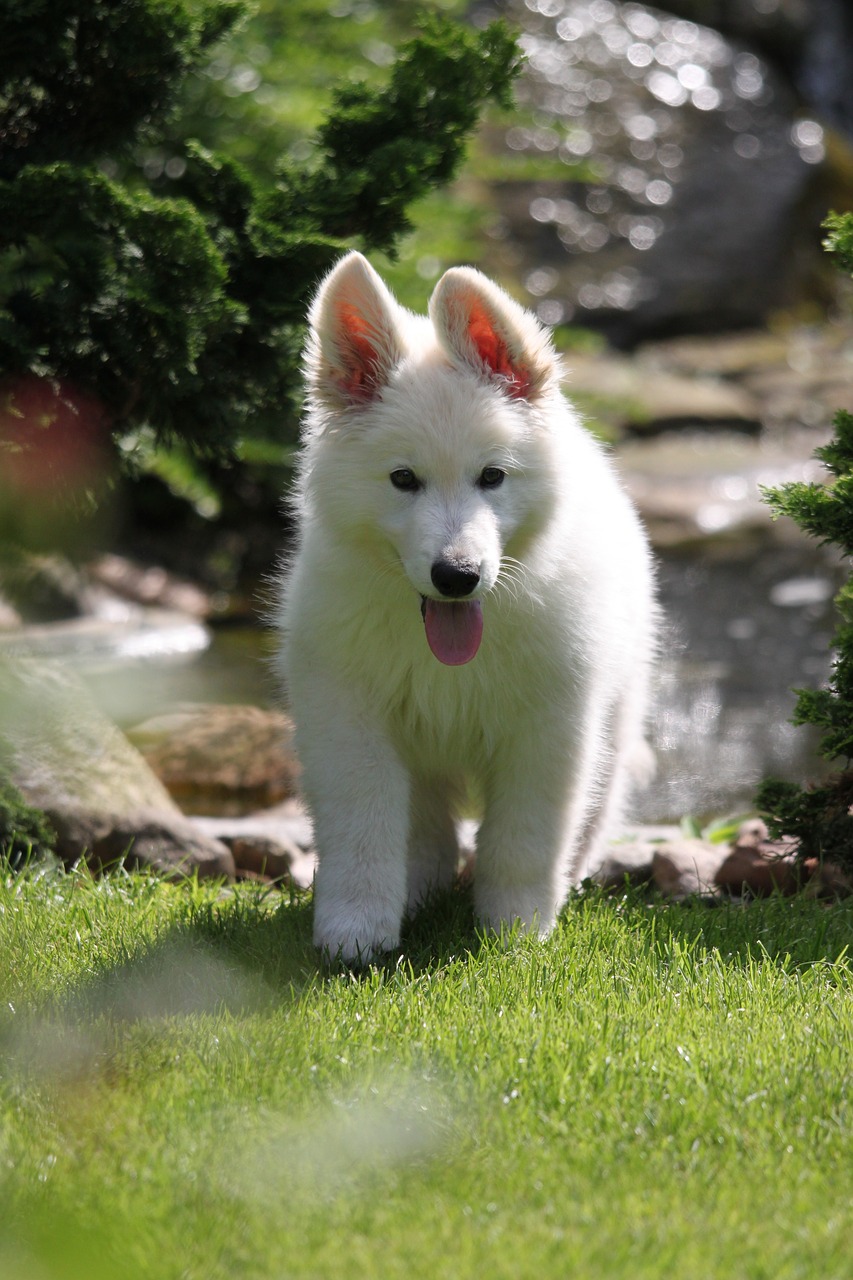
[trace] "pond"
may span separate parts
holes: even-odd
[[[815,686],[825,681],[830,668],[829,642],[834,627],[832,597],[839,584],[837,564],[825,554],[805,543],[758,554],[745,548],[738,554],[661,557],[660,563],[661,596],[666,618],[657,705],[652,734],[659,770],[653,787],[635,804],[635,816],[650,821],[676,820],[685,815],[704,817],[751,810],[757,782],[769,775],[800,781],[819,774],[814,733],[790,723],[795,701],[794,687]]]
[[[813,734],[789,724],[794,702],[793,687],[821,683],[829,669],[829,641],[833,626],[832,596],[838,584],[838,568],[830,558],[804,541],[755,553],[755,548],[706,548],[699,552],[660,555],[659,580],[665,619],[656,707],[651,734],[658,761],[658,774],[652,787],[633,804],[632,817],[649,822],[668,822],[686,816],[709,817],[751,810],[756,784],[767,774],[801,780],[818,772]],[[130,660],[79,655],[99,705],[126,727],[180,702],[203,701],[273,705],[278,694],[268,664],[275,636],[259,627],[214,627],[210,647],[176,653],[173,632],[163,630],[163,649],[149,643],[149,657]]]

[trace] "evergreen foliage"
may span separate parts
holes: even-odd
[[[196,67],[207,49],[230,30],[243,13],[243,6],[233,0],[199,0],[191,6],[182,0],[12,0],[3,0],[0,10],[3,44],[0,78],[0,177],[11,180],[23,166],[49,164],[59,158],[76,165],[93,163],[126,148],[164,118],[173,105],[183,77]]]
[[[454,174],[478,115],[488,100],[506,104],[519,56],[514,40],[500,23],[477,33],[436,18],[403,47],[385,87],[348,86],[337,91],[311,163],[282,162],[265,186],[230,159],[185,139],[178,161],[182,172],[165,197],[131,161],[135,150],[171,127],[168,116],[185,78],[202,64],[213,42],[232,29],[243,8],[226,0],[0,0],[4,50],[0,54],[0,370],[15,377],[0,388],[0,420],[20,417],[21,374],[45,379],[61,395],[70,387],[101,402],[114,432],[141,426],[211,453],[226,450],[244,436],[281,435],[297,397],[303,316],[316,279],[350,243],[390,251],[409,226],[406,210],[413,201]]]
[[[820,752],[827,762],[841,764],[841,771],[822,785],[808,788],[773,780],[763,783],[757,798],[758,806],[767,813],[774,833],[796,836],[800,842],[800,857],[827,856],[853,870],[853,770],[853,574],[835,597],[841,620],[833,639],[835,656],[827,688],[798,690],[793,722],[798,725],[815,725],[820,731]],[[828,445],[818,449],[814,455],[822,461],[832,478],[827,484],[791,483],[764,492],[775,515],[786,515],[823,544],[836,545],[846,558],[853,556],[853,413],[839,410],[834,419],[835,435]],[[853,214],[831,215],[825,225],[829,232],[825,243],[843,269],[853,273]]]

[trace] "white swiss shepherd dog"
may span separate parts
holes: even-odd
[[[560,392],[560,365],[548,334],[531,315],[474,268],[449,269],[434,288],[427,319],[402,309],[364,257],[350,252],[324,279],[312,307],[306,359],[308,397],[294,505],[300,528],[298,547],[284,576],[280,604],[281,668],[296,726],[296,742],[319,855],[315,889],[314,941],[332,957],[360,963],[399,944],[401,923],[432,889],[452,883],[459,859],[456,819],[473,796],[480,813],[473,895],[478,922],[494,931],[517,921],[545,936],[571,887],[594,861],[619,815],[629,785],[649,769],[650,752],[644,741],[656,616],[651,558],[641,526],[606,457]]]

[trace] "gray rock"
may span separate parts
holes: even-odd
[[[804,264],[792,250],[797,243],[806,249],[806,223],[816,226],[819,220],[813,171],[790,140],[794,104],[788,102],[781,113],[774,112],[750,132],[761,148],[755,157],[744,158],[734,149],[737,142],[723,121],[705,120],[686,146],[686,162],[667,214],[665,229],[642,261],[642,271],[658,285],[653,297],[643,300],[629,316],[600,314],[598,321],[622,343],[646,334],[672,332],[685,322],[697,330],[714,330],[759,324],[772,309],[790,302],[801,281],[796,277]],[[785,96],[778,83],[773,89],[778,101]],[[803,205],[811,206],[812,218],[802,216]]]
[[[270,809],[242,817],[195,817],[190,820],[199,831],[224,843],[230,848],[238,871],[271,880],[294,884],[306,888],[312,885],[316,869],[316,857],[313,845],[313,833],[310,818],[302,805],[295,799]]]
[[[186,820],[159,780],[117,727],[94,707],[82,684],[58,665],[27,658],[0,659],[0,740],[5,770],[30,804],[47,812],[57,832],[60,856],[69,863],[82,859],[97,867],[113,864],[127,855],[131,865],[144,865],[174,873],[233,876],[234,860],[226,847],[196,831]]]
[[[627,882],[631,884],[647,884],[653,877],[652,865],[656,845],[644,839],[629,839],[609,844],[602,861],[598,866],[590,869],[590,878],[596,883],[608,888],[619,888]]]
[[[18,631],[24,623],[20,613],[14,607],[11,603],[0,594],[0,631]]]
[[[149,869],[176,879],[196,874],[199,878],[235,878],[234,857],[224,843],[199,831],[194,824],[178,813],[156,809],[134,809],[121,813],[114,813],[52,806],[46,809],[58,835],[57,854],[69,865],[82,859],[92,871],[99,872],[122,865],[132,869]]]
[[[775,367],[787,367],[796,340],[792,335],[759,329],[728,333],[681,337],[645,344],[639,348],[636,354],[637,359],[650,366],[662,368],[685,377],[710,376],[740,379],[752,373]]]
[[[5,545],[0,550],[0,588],[4,597],[25,620],[32,622],[42,622],[79,617],[87,612],[93,602],[85,574],[58,553],[42,554]]]
[[[816,232],[827,202],[819,191],[824,132],[815,122],[802,123],[793,89],[769,62],[706,27],[678,21],[666,13],[627,4],[612,5],[605,26],[592,0],[573,0],[547,6],[509,0],[500,13],[522,28],[527,59],[517,92],[536,123],[527,128],[514,126],[505,139],[508,174],[519,155],[535,161],[543,181],[508,180],[494,187],[501,216],[491,272],[521,276],[543,319],[598,326],[619,346],[631,346],[651,335],[757,325],[776,309],[804,296],[819,296],[823,269]]]
[[[772,486],[795,480],[821,481],[826,471],[812,456],[817,441],[813,433],[791,435],[778,442],[750,439],[740,433],[683,431],[641,442],[632,440],[619,447],[618,457],[626,485],[641,513],[655,547],[669,548],[723,539],[743,541],[747,535],[783,544],[802,535],[790,521],[773,521],[769,507],[762,499],[761,486]]]
[[[43,809],[68,807],[106,813],[126,812],[137,809],[155,809],[176,814],[180,811],[138,752],[112,722],[96,709],[81,682],[59,665],[29,658],[0,658],[0,736],[7,742],[13,779],[32,805]]]
[[[797,841],[788,837],[771,841],[766,823],[760,818],[753,818],[741,825],[732,844],[724,849],[725,855],[715,874],[715,882],[724,891],[735,894],[747,893],[758,896],[779,892],[786,894],[795,893],[808,878],[796,861]]]
[[[569,394],[583,405],[584,397],[592,397],[593,405],[612,404],[609,417],[621,431],[651,433],[685,425],[713,427],[724,426],[752,433],[761,429],[761,418],[758,401],[748,390],[709,374],[694,376],[663,370],[650,362],[613,354],[585,354],[574,352],[566,357],[567,372],[566,383]]]
[[[177,612],[200,619],[208,619],[214,612],[211,596],[196,584],[177,577],[161,566],[144,564],[113,553],[105,553],[89,564],[86,569],[91,580],[116,593],[119,597],[144,605]]]

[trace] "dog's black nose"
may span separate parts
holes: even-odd
[[[478,568],[471,561],[442,558],[434,563],[431,570],[432,583],[442,596],[455,599],[463,598],[471,593],[479,583],[480,575]]]

